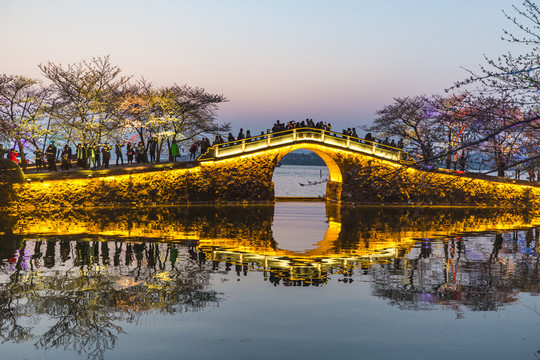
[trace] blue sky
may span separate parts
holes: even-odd
[[[362,0],[309,1],[305,0],[232,0],[154,1],[0,0],[0,37],[0,73],[17,74],[43,78],[37,65],[49,61],[65,64],[75,63],[95,56],[110,55],[112,62],[136,78],[143,76],[157,86],[177,83],[203,87],[209,92],[223,94],[231,101],[220,106],[219,122],[230,122],[235,130],[242,127],[256,133],[271,126],[276,119],[284,121],[311,118],[331,122],[337,130],[372,122],[376,111],[396,97],[424,94],[441,93],[454,82],[468,76],[462,67],[476,69],[483,61],[483,53],[492,58],[511,49],[511,44],[501,40],[502,28],[513,29],[512,24],[503,16],[502,9],[512,12],[511,5],[521,5],[519,0],[388,0],[381,2]]]

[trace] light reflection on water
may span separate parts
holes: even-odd
[[[368,358],[440,358],[460,356],[467,358],[531,358],[540,347],[536,333],[540,324],[537,297],[539,290],[539,218],[529,214],[488,209],[434,209],[375,207],[342,207],[321,203],[279,203],[267,206],[205,206],[95,210],[73,210],[1,216],[0,227],[0,333],[3,357],[52,359],[91,358],[119,359],[164,356],[194,358],[334,358],[337,354],[357,358],[359,353]]]

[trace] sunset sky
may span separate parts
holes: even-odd
[[[376,111],[395,97],[439,93],[467,75],[463,68],[476,69],[483,63],[483,54],[493,58],[510,50],[512,45],[500,39],[504,29],[514,30],[513,25],[503,16],[502,9],[512,13],[512,5],[521,5],[517,0],[388,0],[384,1],[352,0],[319,1],[315,0],[202,0],[182,1],[96,0],[90,1],[68,0],[0,0],[0,25],[1,39],[0,72],[43,78],[37,64],[49,62],[69,64],[97,56],[110,55],[111,62],[136,78],[144,77],[157,86],[179,84],[203,87],[209,92],[223,94],[231,101],[220,106],[219,122],[230,122],[235,132],[241,127],[256,132],[269,128],[277,118],[283,121],[311,118],[331,122],[335,130],[370,123]]]

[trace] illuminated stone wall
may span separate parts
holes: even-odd
[[[38,208],[76,206],[142,205],[155,204],[179,204],[205,202],[273,202],[272,173],[276,162],[275,157],[253,157],[203,164],[199,167],[188,169],[163,170],[154,172],[137,173],[106,177],[26,182],[22,184],[0,184],[0,206],[19,208],[23,207]]]
[[[344,153],[336,153],[334,158],[342,171],[343,179],[341,199],[343,203],[438,205],[464,206],[503,206],[536,207],[540,205],[540,187],[513,183],[509,179],[489,180],[441,172],[423,171],[417,169],[370,157]]]
[[[43,181],[32,181],[21,184],[0,185],[0,207],[37,207],[93,206],[204,203],[255,202],[272,202],[274,198],[273,172],[280,159],[291,151],[302,148],[312,150],[321,156],[329,168],[330,178],[327,187],[327,199],[338,202],[357,204],[381,204],[503,206],[535,207],[540,205],[540,187],[478,179],[439,172],[422,171],[370,156],[317,145],[298,144],[218,161],[204,161],[199,167],[188,169],[171,169],[106,177]]]

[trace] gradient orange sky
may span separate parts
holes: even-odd
[[[235,132],[241,127],[257,133],[270,127],[277,118],[283,121],[311,118],[331,122],[335,130],[370,123],[376,111],[396,97],[444,92],[454,82],[468,76],[461,67],[476,69],[483,61],[483,53],[492,58],[510,50],[511,44],[500,40],[503,28],[514,29],[502,12],[521,2],[510,0],[388,0],[384,1],[352,0],[317,1],[313,0],[277,0],[271,1],[237,0],[155,1],[0,0],[0,27],[1,39],[0,72],[43,78],[37,65],[49,61],[66,64],[109,54],[113,63],[136,78],[144,77],[157,86],[179,84],[203,87],[209,92],[223,94],[231,101],[220,106],[219,121],[231,123]]]

